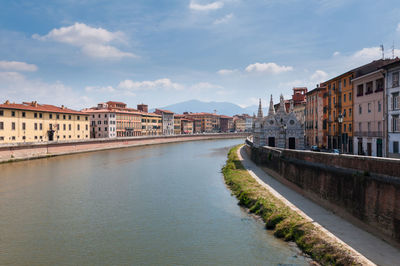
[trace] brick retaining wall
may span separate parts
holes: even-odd
[[[251,141],[247,140],[246,150],[250,155],[252,160],[261,166],[273,171],[271,173],[281,181],[321,205],[338,213],[345,218],[384,238],[395,245],[400,246],[400,160],[362,156],[340,155],[307,151],[287,150],[269,147],[253,147]]]

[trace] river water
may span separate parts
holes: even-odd
[[[298,254],[297,250],[265,230],[262,223],[251,216],[237,205],[237,201],[226,187],[220,172],[230,147],[244,141],[239,139],[227,140],[201,141],[121,149],[88,153],[0,165],[0,265],[283,265],[308,265],[307,260]]]

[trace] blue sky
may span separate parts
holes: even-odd
[[[0,85],[1,101],[8,99],[16,102],[36,100],[43,103],[56,104],[78,109],[92,106],[99,102],[111,100],[123,101],[132,107],[139,103],[147,103],[151,107],[162,106],[190,99],[228,101],[244,106],[256,104],[261,97],[265,106],[270,94],[277,100],[281,92],[289,98],[293,86],[307,86],[310,90],[318,83],[352,68],[381,57],[379,45],[384,44],[387,58],[391,56],[391,47],[394,41],[395,55],[400,55],[400,3],[395,0],[288,0],[284,1],[274,0],[142,0],[110,1],[97,0],[33,1],[4,1],[0,2]]]

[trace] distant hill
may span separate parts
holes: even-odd
[[[157,107],[160,109],[164,109],[169,110],[173,112],[181,114],[184,112],[190,112],[194,113],[201,112],[206,112],[213,113],[215,109],[217,114],[232,116],[236,114],[241,114],[245,113],[250,115],[257,114],[258,106],[256,105],[251,106],[243,108],[238,105],[228,102],[214,102],[216,101],[209,102],[205,102],[197,100],[191,100],[161,107]],[[150,111],[154,111],[154,109]]]

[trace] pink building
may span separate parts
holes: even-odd
[[[380,69],[352,80],[354,90],[353,93],[354,97],[353,106],[353,117],[354,135],[353,139],[354,149],[354,153],[360,155],[377,156],[381,157],[386,155],[385,134],[386,130],[384,117],[385,95],[384,89],[385,87],[384,70]]]

